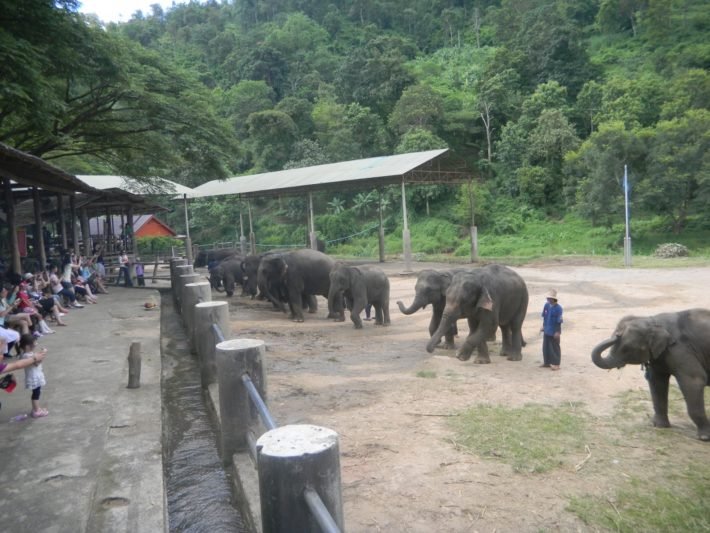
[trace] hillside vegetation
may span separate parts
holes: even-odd
[[[635,250],[649,253],[659,241],[686,243],[694,254],[707,254],[710,191],[710,7],[705,0],[296,0],[193,2],[164,11],[155,4],[150,13],[137,12],[128,23],[108,24],[77,14],[74,0],[35,0],[26,2],[4,2],[0,43],[5,91],[0,94],[0,140],[78,173],[119,173],[145,177],[163,175],[193,186],[212,179],[367,157],[447,147],[455,160],[465,162],[474,177],[472,203],[468,186],[410,186],[407,191],[415,253],[467,255],[466,233],[473,216],[481,234],[482,255],[602,254],[620,250],[623,234],[623,171],[628,165]],[[338,253],[375,256],[377,208],[382,202],[388,234],[387,251],[396,254],[401,225],[399,189],[344,192],[316,195],[316,228]],[[273,244],[302,244],[306,237],[306,201],[299,197],[255,202],[257,240]],[[235,201],[205,200],[195,203],[193,237],[199,242],[235,239],[241,206]],[[177,213],[171,223],[181,226]]]

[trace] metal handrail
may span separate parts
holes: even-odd
[[[222,331],[218,324],[214,323],[212,325],[213,332],[217,340],[216,345],[225,341],[225,338]]]
[[[311,488],[306,488],[303,494],[305,500],[312,515],[324,533],[340,533],[341,531],[317,492]]]
[[[257,411],[263,423],[267,430],[272,430],[278,427],[270,413],[266,405],[248,374],[246,373],[241,376],[242,381],[245,386],[249,396]]]

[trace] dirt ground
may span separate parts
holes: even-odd
[[[326,299],[319,298],[319,311],[298,325],[263,302],[236,296],[230,300],[233,334],[267,341],[269,404],[279,424],[310,423],[335,429],[340,437],[345,524],[348,531],[432,532],[595,531],[565,509],[571,495],[601,494],[655,468],[654,445],[636,437],[618,448],[620,454],[610,457],[591,442],[588,449],[573,450],[560,467],[543,474],[513,472],[512,467],[489,457],[479,457],[456,446],[449,422],[451,413],[480,404],[519,407],[529,403],[554,405],[581,401],[584,410],[601,422],[612,414],[622,392],[632,390],[647,399],[649,390],[638,366],[611,371],[598,370],[590,361],[591,347],[611,334],[619,318],[628,314],[648,315],[694,307],[710,307],[710,268],[664,269],[614,269],[562,264],[543,264],[515,269],[529,285],[530,305],[523,332],[528,344],[519,363],[497,356],[499,344],[491,345],[491,365],[461,362],[439,347],[432,356],[426,352],[430,308],[407,317],[397,310],[397,299],[408,305],[413,300],[415,275],[403,275],[401,262],[383,265],[391,280],[391,327],[378,327],[367,321],[363,330],[355,330],[350,321],[336,323],[326,320]],[[548,289],[557,288],[564,313],[561,371],[538,368],[541,361],[540,312]],[[673,453],[696,458],[709,455],[710,446],[695,439],[695,427],[686,414],[671,416],[672,430],[653,430],[650,426],[651,404],[633,415],[642,435],[671,431]],[[415,270],[448,266],[416,263]],[[432,379],[416,376],[422,370],[436,374]],[[574,466],[585,460],[584,467],[576,473]]]

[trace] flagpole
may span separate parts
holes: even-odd
[[[623,184],[624,188],[625,210],[625,227],[624,250],[624,263],[625,267],[630,267],[632,264],[632,256],[630,232],[629,196],[627,165],[624,165],[624,179]]]

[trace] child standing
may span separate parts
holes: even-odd
[[[144,267],[142,263],[137,256],[135,264],[135,272],[137,280],[138,286],[143,287],[145,286],[144,271]]]
[[[46,382],[41,363],[37,359],[34,353],[36,339],[30,334],[23,334],[20,339],[19,344],[21,354],[19,359],[32,359],[36,362],[31,366],[25,367],[25,387],[32,390],[31,402],[32,404],[32,410],[30,414],[33,418],[46,417],[49,413],[46,409],[41,408],[39,404],[39,400],[41,392],[41,387],[46,385]],[[43,348],[38,352],[43,355],[46,354],[46,348]]]

